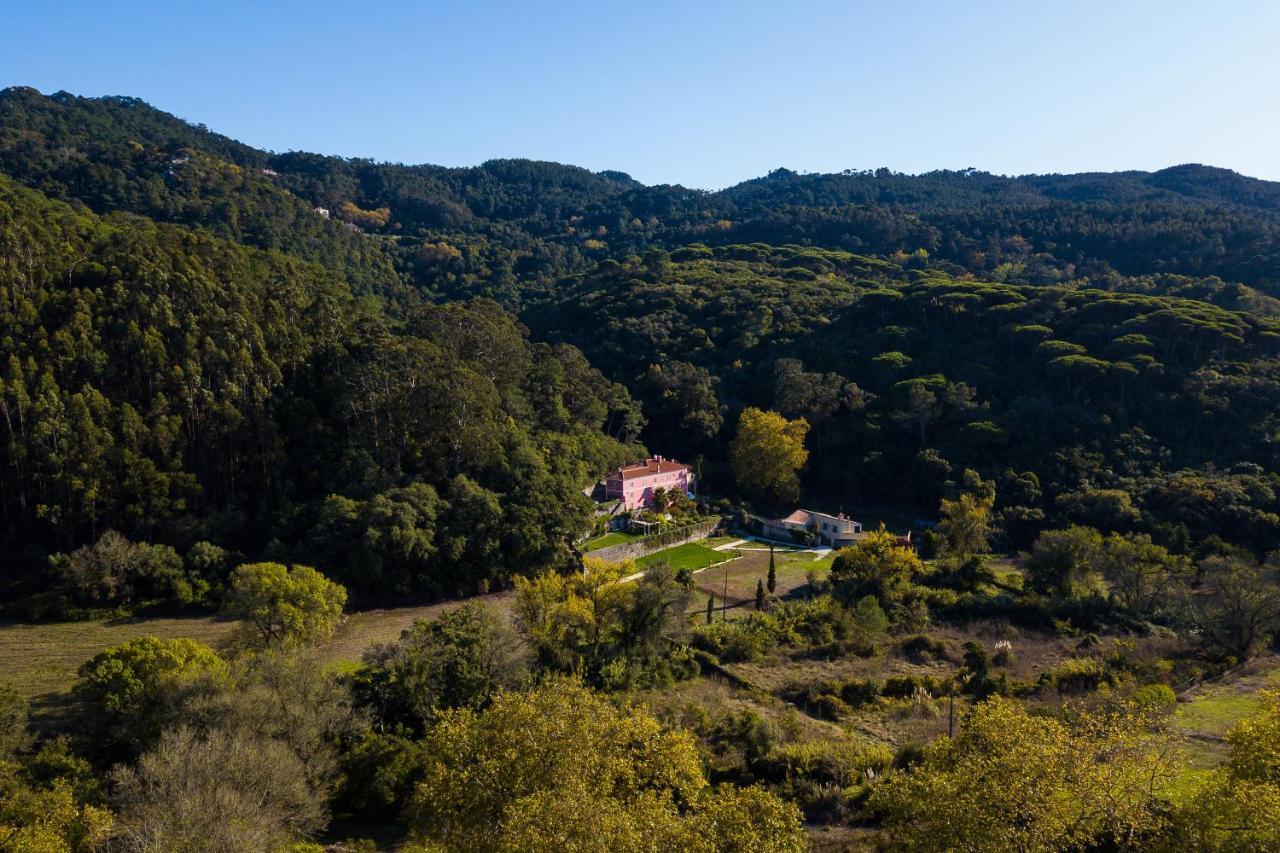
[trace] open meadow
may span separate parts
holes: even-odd
[[[44,717],[57,717],[74,710],[73,688],[79,666],[102,650],[146,635],[164,639],[187,638],[224,651],[234,640],[238,621],[215,616],[194,616],[41,623],[0,623],[0,677],[30,701],[37,724]],[[317,648],[320,658],[337,666],[358,662],[365,651],[376,644],[394,641],[418,619],[433,619],[463,603],[453,601],[429,605],[348,612],[330,637]],[[508,613],[514,594],[505,592],[475,598],[504,615]]]

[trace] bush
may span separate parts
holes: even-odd
[[[54,615],[64,618],[93,618],[103,611],[128,613],[139,607],[181,607],[205,601],[211,587],[197,572],[188,572],[176,551],[168,546],[134,542],[109,529],[93,545],[82,547],[72,552],[56,554],[49,558],[49,566],[59,581],[55,592],[30,605],[36,616]]]
[[[758,762],[773,750],[782,737],[782,732],[774,722],[749,709],[744,709],[720,714],[712,720],[706,735],[715,753],[723,759],[728,754],[739,755],[745,767],[754,768]]]
[[[906,698],[914,696],[918,691],[923,690],[934,696],[942,695],[948,692],[949,686],[947,681],[937,677],[925,675],[896,675],[890,677],[886,680],[881,692],[885,697],[894,698]]]
[[[757,611],[749,613],[746,617],[731,622],[721,621],[694,628],[692,639],[694,647],[713,654],[723,662],[744,662],[758,659],[779,643],[780,627],[772,614]]]
[[[784,603],[774,607],[771,613],[777,622],[780,642],[793,644],[823,645],[848,637],[855,627],[848,613],[828,595],[809,600]]]
[[[1163,710],[1173,707],[1177,702],[1177,696],[1169,686],[1164,684],[1148,684],[1139,688],[1130,695],[1129,699],[1139,708],[1145,710]]]
[[[1073,658],[1065,661],[1055,669],[1041,674],[1038,683],[1041,688],[1053,688],[1060,694],[1076,694],[1096,691],[1104,686],[1112,686],[1119,681],[1119,676],[1108,668],[1102,661],[1096,658]]]
[[[940,661],[955,662],[955,657],[943,640],[936,640],[924,634],[918,634],[902,641],[898,647],[904,657],[916,663],[927,663],[935,660]]]
[[[889,717],[897,721],[910,719],[927,720],[936,719],[940,713],[939,703],[932,695],[925,691],[919,690],[911,696],[889,700],[887,712]]]
[[[339,801],[343,806],[366,820],[375,821],[394,819],[402,812],[413,792],[415,785],[422,779],[426,761],[424,750],[418,741],[397,735],[369,733],[350,745],[343,755],[344,783],[339,793]]]
[[[26,745],[28,738],[27,728],[29,713],[29,703],[18,691],[0,682],[0,762],[17,752]]]
[[[432,620],[419,619],[393,643],[375,646],[364,654],[364,665],[353,677],[353,693],[361,703],[372,709],[385,727],[407,726],[419,731],[443,709],[462,707],[480,708],[498,688],[515,679],[515,668],[510,662],[513,642],[504,626],[483,605],[471,603]]]
[[[893,763],[893,752],[886,744],[851,741],[809,741],[782,745],[773,749],[760,763],[759,771],[763,779],[776,783],[802,778],[818,785],[834,785],[845,789],[866,780],[868,776],[881,773]]]
[[[875,701],[880,695],[882,687],[875,679],[855,679],[845,682],[840,689],[840,698],[848,705],[852,707],[858,707]]]
[[[123,750],[126,755],[144,749],[158,736],[172,710],[170,704],[189,687],[222,683],[227,677],[227,665],[213,650],[197,642],[183,638],[164,640],[149,636],[135,639],[100,652],[80,667],[76,692],[92,710],[92,720],[101,729],[96,733],[99,746]]]
[[[920,586],[914,586],[912,590],[918,592],[920,598],[930,609],[939,610],[953,607],[960,601],[961,593],[949,588],[940,588]]]

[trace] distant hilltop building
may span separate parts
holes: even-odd
[[[660,456],[654,456],[640,463],[621,467],[612,472],[605,481],[605,500],[620,500],[624,509],[629,510],[652,507],[654,492],[659,489],[690,494],[693,486],[694,475],[689,466]]]

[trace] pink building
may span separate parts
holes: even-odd
[[[690,492],[695,477],[688,466],[656,455],[640,463],[622,467],[611,473],[606,480],[606,500],[622,500],[623,508],[629,510],[652,507],[653,492],[660,488],[669,491],[678,491],[686,494]]]

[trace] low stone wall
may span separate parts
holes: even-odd
[[[721,524],[718,518],[664,531],[627,542],[589,552],[585,555],[616,563],[626,559],[637,559],[667,548],[706,538]]]

